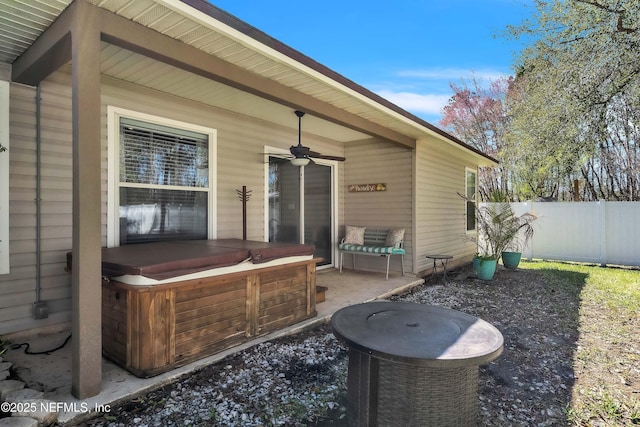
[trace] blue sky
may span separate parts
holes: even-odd
[[[459,83],[474,76],[485,81],[511,74],[515,56],[521,45],[502,36],[508,24],[517,25],[533,13],[532,0],[344,0],[302,1],[280,0],[209,0],[215,5],[361,85],[377,93],[416,115],[436,125],[441,117],[440,111],[452,94],[449,82]]]

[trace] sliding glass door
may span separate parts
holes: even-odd
[[[316,246],[315,256],[324,259],[319,265],[332,265],[333,261],[333,165],[316,163],[312,162],[302,168],[292,165],[288,160],[276,157],[269,157],[269,208],[269,241],[278,242],[301,243],[310,243]]]
[[[324,258],[324,261],[318,265],[333,264],[332,255],[333,244],[332,239],[332,167],[326,166],[315,163],[311,163],[303,168],[304,196],[304,207],[303,211],[304,223],[304,243],[313,243],[316,247],[315,256]]]

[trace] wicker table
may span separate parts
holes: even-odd
[[[372,302],[346,307],[336,312],[331,319],[334,334],[349,348],[348,389],[348,414],[350,426],[463,426],[476,425],[478,417],[478,366],[494,359],[501,354],[503,347],[503,335],[491,324],[467,314],[441,307],[402,302]]]

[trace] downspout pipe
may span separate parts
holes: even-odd
[[[36,303],[40,302],[41,298],[41,213],[41,145],[42,141],[41,132],[41,87],[39,83],[36,88],[36,201],[35,199],[36,205]]]
[[[48,307],[45,301],[41,301],[41,146],[42,142],[41,129],[41,87],[39,83],[36,87],[36,97],[35,101],[36,105],[36,196],[35,200],[36,214],[36,265],[34,313],[34,319],[43,319],[48,317]]]

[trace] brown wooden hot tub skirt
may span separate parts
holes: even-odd
[[[141,244],[103,249],[102,318],[102,339],[104,355],[139,377],[150,377],[216,353],[254,338],[316,316],[316,264],[320,259],[310,258],[280,265],[263,264],[270,260],[286,257],[314,254],[314,245],[295,245],[225,239],[210,241],[188,241]],[[183,280],[176,276],[237,264],[249,258],[257,267],[250,270],[188,280]],[[176,277],[176,281],[155,285],[133,285],[117,282],[117,276],[137,274],[159,280]],[[68,268],[71,268],[71,256],[68,256]]]

